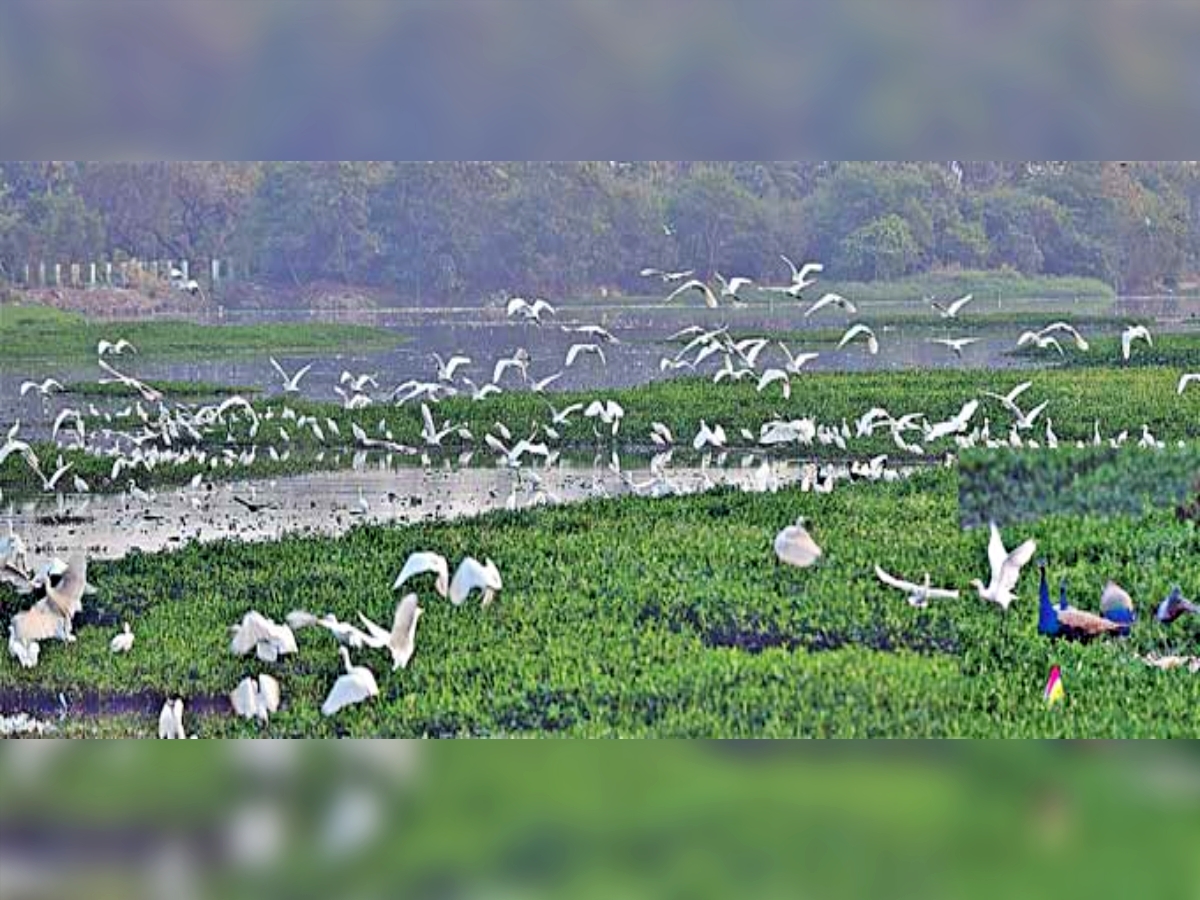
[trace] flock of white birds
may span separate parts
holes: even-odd
[[[122,385],[132,396],[126,408],[104,413],[95,407],[59,409],[51,437],[58,446],[112,461],[107,488],[123,486],[127,499],[152,506],[155,494],[136,485],[137,473],[190,465],[202,467],[184,489],[196,509],[203,507],[205,472],[230,474],[251,467],[261,451],[274,460],[288,459],[293,434],[304,432],[320,446],[342,444],[341,428],[333,418],[299,414],[286,401],[299,393],[312,362],[290,373],[272,358],[284,400],[256,405],[238,395],[210,405],[171,404],[152,386],[117,369],[108,359],[138,352],[123,339],[96,347],[101,383]],[[421,456],[426,465],[449,436],[472,446],[476,438],[464,424],[440,419],[433,410],[446,397],[462,395],[478,400],[520,387],[540,395],[573,366],[609,364],[605,349],[621,342],[602,325],[561,325],[562,332],[578,335],[558,368],[534,377],[532,355],[523,347],[492,361],[489,380],[479,385],[466,375],[475,362],[466,355],[434,356],[429,380],[409,379],[391,388],[381,388],[377,374],[343,372],[335,388],[345,409],[361,413],[350,427],[355,454]],[[898,451],[915,458],[952,453],[954,447],[1059,447],[1045,400],[1026,406],[1020,401],[1035,384],[1026,380],[1004,393],[982,391],[946,421],[931,421],[921,412],[893,413],[877,405],[852,422],[822,423],[811,417],[765,420],[757,431],[739,429],[742,444],[769,451],[786,446],[834,446],[852,455],[854,442],[886,429]],[[397,602],[390,630],[359,614],[360,626],[296,609],[280,624],[252,610],[232,627],[231,652],[269,662],[297,651],[295,629],[321,627],[335,639],[344,667],[320,709],[325,716],[380,694],[375,674],[366,665],[354,665],[349,652],[384,651],[391,657],[393,670],[405,668],[413,656],[421,607],[414,592]],[[626,412],[619,402],[603,396],[557,408],[546,398],[546,416],[520,437],[499,421],[481,438],[498,462],[532,485],[535,500],[552,501],[528,460],[555,465],[563,427],[576,415],[590,422],[596,442],[611,442],[608,465],[636,495],[661,496],[679,492],[668,471],[677,439],[665,423],[654,421],[646,438],[656,451],[649,481],[637,482],[623,472],[614,446]],[[0,575],[37,601],[10,622],[8,649],[23,667],[36,667],[41,641],[74,642],[71,624],[88,592],[86,557],[78,552],[31,570],[25,545],[9,517],[8,534],[0,539]],[[819,353],[796,351],[777,341],[781,362],[765,365],[769,337],[733,338],[727,326],[707,329],[696,325],[669,336],[683,348],[661,359],[661,371],[696,371],[708,359],[720,361],[712,382],[752,380],[760,393],[771,389],[790,400],[793,382]],[[478,589],[485,608],[504,585],[494,562],[463,558],[451,579],[447,559],[433,551],[412,553],[392,586],[395,591],[414,578],[433,573],[435,592],[457,606]],[[971,582],[981,598],[1008,609],[1022,568],[1030,562],[1036,546],[1028,540],[1009,553],[993,524],[988,549],[990,578]],[[665,301],[695,294],[709,306],[740,305],[752,279],[717,275],[717,291],[691,272],[646,268],[641,274],[674,286]],[[900,478],[883,454],[845,466],[802,464],[801,490],[829,492],[839,477],[872,480]],[[265,722],[281,705],[280,684],[268,674],[242,680],[230,694],[231,708],[240,716]],[[45,493],[62,492],[73,466],[60,455],[50,474],[15,422],[0,447],[0,463],[16,453],[37,476]],[[773,541],[776,555],[784,563],[807,568],[823,554],[801,521],[782,529]],[[1061,349],[1060,337],[1086,353],[1090,344],[1073,325],[1060,322],[1021,334],[1016,345]],[[958,591],[905,580],[876,567],[880,582],[906,593],[912,606],[924,606],[929,599],[958,597]],[[797,265],[784,256],[791,278],[787,284],[760,288],[802,301],[823,268],[818,262]],[[729,437],[722,424],[704,421],[686,444],[723,464]],[[387,415],[409,403],[419,404],[421,447],[396,441]],[[507,317],[539,326],[558,312],[547,300],[515,297],[506,302]],[[185,737],[182,697],[165,702],[159,720],[160,737]],[[848,325],[837,348],[859,343],[871,355],[880,353],[879,337],[866,321]],[[856,316],[855,304],[828,291],[802,309],[806,319],[831,307]],[[972,299],[969,294],[946,304],[926,298],[935,313],[947,323],[959,321]],[[993,403],[1010,415],[1009,433],[992,435],[989,418],[978,415],[984,403]],[[1122,355],[1128,361],[1138,340],[1153,345],[1150,332],[1140,325],[1124,329]],[[20,391],[50,398],[64,387],[53,378],[22,383]],[[777,468],[765,460],[750,490],[777,490]],[[128,622],[110,644],[113,653],[131,653],[136,638]],[[1129,440],[1127,432],[1103,438],[1097,418],[1090,444],[1117,447]],[[977,337],[932,339],[960,357]],[[1156,449],[1164,445],[1144,426],[1138,446]],[[1200,373],[1180,376],[1177,393],[1200,381]],[[91,487],[76,473],[68,486],[85,495]],[[238,499],[253,514],[264,505]],[[240,423],[248,437],[235,437],[233,424]],[[515,509],[517,486],[507,505]],[[1044,439],[1033,433],[1042,421]]]

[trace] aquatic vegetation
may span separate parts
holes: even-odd
[[[0,341],[6,363],[36,363],[43,366],[94,360],[98,341],[121,336],[136,345],[139,358],[194,358],[257,353],[317,353],[338,350],[370,351],[391,349],[404,339],[398,333],[375,327],[313,322],[246,325],[204,325],[182,320],[92,321],[79,314],[35,305],[0,304]]]
[[[1175,584],[1200,585],[1200,533],[1166,509],[1135,517],[1050,516],[1023,529],[1083,603],[1093,603],[1109,577],[1125,586],[1144,613],[1122,647],[1052,646],[1037,637],[1036,585],[1023,581],[1007,615],[969,594],[916,610],[875,578],[874,565],[905,572],[928,571],[936,584],[962,588],[965,573],[985,573],[987,532],[958,528],[957,472],[938,468],[897,484],[862,484],[822,495],[789,490],[763,495],[720,490],[704,495],[654,500],[633,497],[404,527],[358,527],[337,540],[293,536],[276,543],[191,545],[177,552],[95,564],[88,572],[99,591],[76,620],[77,644],[45,648],[38,670],[22,671],[11,658],[0,659],[0,690],[32,700],[57,697],[184,696],[189,710],[209,710],[189,721],[189,733],[300,735],[569,735],[1110,736],[1195,735],[1200,727],[1200,681],[1185,671],[1156,672],[1132,657],[1164,646],[1195,647],[1196,632],[1159,625],[1146,612]],[[384,654],[370,657],[381,695],[325,721],[319,706],[343,668],[332,638],[320,628],[297,633],[298,651],[269,666],[228,653],[228,627],[253,608],[278,621],[294,608],[387,620],[396,603],[391,585],[409,552],[430,546],[455,559],[469,553],[493,558],[505,572],[504,591],[490,607],[454,606],[424,588],[420,643],[406,670],[391,672]],[[232,717],[225,696],[243,678],[264,670],[280,680],[285,703],[266,727]],[[775,563],[771,539],[800,514],[825,552],[817,566],[802,570]],[[1040,693],[1051,664],[1059,664],[1072,692],[1049,716]],[[112,655],[107,640],[125,619],[133,622],[140,638],[129,655]],[[14,595],[0,590],[0,615],[19,606]],[[156,706],[136,720],[150,733]]]

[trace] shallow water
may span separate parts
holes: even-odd
[[[548,469],[522,470],[489,467],[447,468],[387,468],[376,465],[360,471],[325,472],[284,478],[219,483],[195,491],[185,488],[163,488],[147,503],[123,495],[65,496],[65,515],[60,515],[56,498],[28,502],[14,508],[14,527],[27,543],[32,562],[82,549],[93,559],[117,559],[132,551],[153,552],[175,549],[193,541],[221,540],[264,541],[295,533],[335,536],[360,523],[406,523],[457,518],[503,508],[519,508],[629,493],[631,489],[622,477],[608,469],[562,464]],[[677,492],[688,493],[719,485],[753,487],[761,476],[758,456],[751,467],[739,467],[740,454],[729,466],[668,467],[666,475]],[[772,463],[772,474],[779,487],[801,479],[801,464],[794,461]],[[652,479],[648,466],[626,469],[625,476],[640,487]],[[234,498],[268,506],[253,513]],[[835,478],[849,477],[845,467],[833,467]]]

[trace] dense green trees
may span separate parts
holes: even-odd
[[[41,163],[0,163],[0,262],[11,275],[27,262],[68,262],[107,256],[234,258],[264,279],[292,282],[331,279],[389,287],[405,298],[448,303],[503,291],[561,293],[606,287],[632,293],[652,286],[635,274],[643,265],[683,266],[777,282],[785,275],[777,254],[823,260],[829,277],[860,280],[889,279],[939,268],[1011,268],[1024,274],[1097,276],[1122,291],[1159,290],[1200,269],[1200,167],[1195,163],[889,163],[781,162],[389,163],[359,162],[198,163]]]

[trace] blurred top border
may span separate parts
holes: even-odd
[[[570,0],[554,4],[480,0],[348,0],[321,2],[194,0],[75,2],[71,0],[8,0],[0,6],[0,129],[9,158],[569,159],[590,158],[1174,158],[1193,153],[1200,122],[1200,3],[1122,0],[971,2],[860,0],[856,2],[713,2],[709,0]]]

